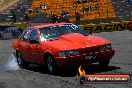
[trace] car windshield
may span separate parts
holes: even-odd
[[[88,36],[89,33],[83,30],[79,27],[73,24],[65,24],[67,25],[59,26],[45,28],[41,28],[40,31],[40,37],[41,41],[49,41],[59,39],[60,36],[73,33],[79,33],[85,36]]]

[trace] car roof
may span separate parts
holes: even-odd
[[[53,23],[55,24],[51,23],[46,23],[48,24],[39,25],[30,27],[28,28],[32,28],[38,30],[41,28],[45,28],[49,27],[60,26],[68,24],[73,24],[71,23]]]

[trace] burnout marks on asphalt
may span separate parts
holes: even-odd
[[[0,82],[0,88],[5,88],[6,86],[5,87],[5,82]]]

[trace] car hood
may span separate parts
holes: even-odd
[[[60,36],[58,40],[55,40],[46,42],[47,45],[48,43],[48,45],[58,49],[61,51],[70,50],[75,50],[81,48],[85,48],[99,46],[107,44],[111,43],[110,42],[100,37],[99,37],[92,35],[85,36],[81,34],[77,33],[72,33],[74,34],[69,34],[61,36]]]

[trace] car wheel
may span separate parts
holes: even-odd
[[[54,74],[56,70],[56,67],[55,62],[52,56],[50,55],[48,55],[46,59],[46,63],[47,69],[49,74]]]
[[[109,64],[110,60],[106,60],[108,61],[100,61],[99,64],[101,67],[107,68]]]
[[[27,68],[29,65],[27,62],[22,59],[20,53],[18,51],[17,56],[17,62],[20,68]]]

